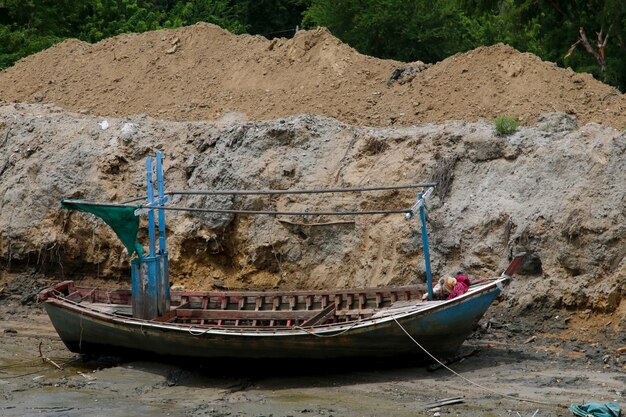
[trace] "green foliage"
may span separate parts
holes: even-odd
[[[91,42],[95,42],[107,37],[116,35],[122,33],[135,31],[139,32],[161,28],[159,18],[164,18],[158,13],[149,11],[146,7],[142,7],[137,0],[94,0],[90,2],[89,14],[85,18],[79,36],[83,39]]]
[[[304,14],[303,25],[308,28],[319,25],[328,27],[333,34],[363,53],[380,57],[397,59],[405,61],[420,60],[431,62],[440,60],[454,53],[470,49],[478,44],[473,40],[470,30],[473,26],[464,13],[456,4],[456,0],[437,0],[433,1],[423,0],[406,1],[400,0],[346,0],[339,2],[332,0],[316,0]]]
[[[216,24],[235,33],[243,33],[246,29],[246,24],[239,21],[232,6],[228,0],[205,0],[201,1],[177,1],[169,11],[169,18],[166,27],[177,27],[190,25],[201,21]]]
[[[247,26],[247,32],[254,34],[259,34],[269,38],[278,37],[290,37],[295,31],[295,27],[300,24],[303,14],[311,4],[311,0],[240,0],[232,3],[237,15]]]
[[[332,0],[313,0],[311,7],[305,13],[303,23],[306,27],[326,26],[338,37],[363,53],[381,57],[410,61],[418,59],[428,62],[434,62],[445,58],[456,52],[460,52],[482,45],[490,45],[500,42],[508,44],[521,51],[531,52],[544,59],[581,72],[592,72],[595,77],[626,91],[626,3],[622,0],[599,0],[589,1],[577,0],[565,2],[549,0],[437,0],[433,1],[413,0],[346,0],[339,2]],[[581,26],[585,28],[592,46],[597,44],[596,32],[610,33],[606,47],[606,71],[602,71],[593,56],[580,46],[566,59],[567,50],[579,39],[578,31]]]
[[[591,1],[575,0],[569,1],[537,0],[458,0],[460,4],[472,19],[481,21],[479,38],[485,44],[500,42],[509,44],[522,51],[532,52],[545,60],[554,62],[563,67],[570,67],[579,72],[591,72],[597,78],[626,91],[626,3],[622,0],[595,0]],[[567,59],[567,52],[572,45],[578,41],[580,27],[585,29],[591,46],[597,49],[597,32],[610,33],[606,47],[606,71],[602,71],[595,58],[580,44]]]
[[[493,121],[497,136],[506,136],[515,133],[519,126],[519,122],[514,118],[507,116],[501,116]]]
[[[30,54],[38,52],[51,46],[62,39],[51,35],[38,35],[34,29],[12,30],[11,26],[0,25],[0,69],[10,66],[16,61]]]
[[[163,28],[175,28],[193,24],[201,21],[216,24],[234,33],[250,32],[273,36],[292,36],[311,0],[55,0],[0,0],[0,69],[10,66],[18,59],[46,48],[68,37],[73,37],[90,42],[96,42],[108,37],[130,32],[141,32]]]
[[[49,47],[72,34],[77,30],[80,19],[80,12],[85,9],[83,2],[76,0],[67,0],[55,2],[40,0],[4,0],[1,4],[4,15],[3,24],[0,24],[0,69],[9,66],[21,58]]]

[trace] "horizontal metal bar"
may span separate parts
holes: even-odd
[[[355,192],[362,192],[388,190],[410,189],[430,187],[434,187],[437,183],[425,183],[423,184],[411,184],[392,186],[351,187],[347,188],[312,189],[278,190],[177,190],[166,192],[169,195],[271,195],[294,194],[311,194],[332,193]]]
[[[147,196],[139,196],[141,197],[137,197],[125,200],[120,202],[120,204],[126,204],[143,200],[147,200]]]
[[[354,215],[396,214],[403,214],[410,213],[411,209],[383,210],[375,210],[353,211],[338,212],[334,211],[306,212],[278,211],[266,211],[244,210],[216,209],[195,208],[185,207],[155,207],[153,209],[179,211],[202,212],[212,213],[231,214],[254,215],[284,215],[305,216],[324,215],[331,216]]]
[[[77,205],[82,205],[82,204],[94,206],[111,207],[130,207],[135,208],[142,205],[134,205],[118,203],[111,203],[95,202],[79,200],[69,200],[66,199],[62,200],[63,205],[64,204]]]
[[[349,211],[341,212],[331,211],[309,212],[275,211],[234,210],[228,209],[212,209],[185,207],[140,207],[116,203],[103,203],[83,201],[73,200],[62,200],[66,204],[85,204],[94,206],[113,207],[130,207],[137,208],[136,215],[140,214],[148,210],[163,210],[178,211],[201,212],[223,214],[261,215],[284,215],[305,216],[324,215],[331,216],[354,215],[396,214],[405,214],[410,212],[410,209],[382,210]]]
[[[142,205],[143,208],[160,208],[160,206],[168,202],[169,202],[170,197],[166,196],[161,199],[157,198],[151,203],[147,203]]]

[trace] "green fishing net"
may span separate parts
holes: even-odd
[[[575,416],[582,417],[621,417],[621,409],[618,403],[614,402],[601,403],[593,402],[592,403],[582,404],[584,405],[575,404],[571,404],[570,409],[574,414]]]
[[[62,200],[61,205],[64,209],[79,211],[93,214],[103,220],[106,224],[110,226],[127,249],[131,257],[135,251],[142,258],[144,254],[143,249],[137,240],[137,236],[139,227],[139,217],[135,216],[134,212],[139,206],[135,207],[127,206],[105,206],[77,200]]]

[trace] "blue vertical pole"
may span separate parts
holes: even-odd
[[[154,212],[151,208],[148,212],[148,228],[150,244],[149,255],[150,257],[154,257],[156,252],[155,243],[156,238],[155,234],[155,225]],[[152,168],[152,157],[148,157],[146,162],[147,166],[147,201],[150,206],[154,201],[153,171]]]
[[[148,221],[150,245],[150,260],[147,264],[147,273],[148,277],[147,282],[147,291],[145,305],[149,307],[150,314],[150,318],[155,318],[158,314],[158,279],[159,271],[157,263],[159,261],[155,258],[156,252],[156,237],[154,211],[151,208],[148,212]],[[152,157],[147,157],[147,184],[148,204],[152,204],[154,200],[153,169],[153,162]]]
[[[169,264],[166,246],[166,234],[165,211],[159,208],[158,213],[159,241],[160,269],[159,302],[159,308],[163,314],[169,311],[171,298],[169,280]],[[164,181],[162,160],[163,156],[162,152],[156,152],[157,190],[159,201],[159,206],[164,206]]]
[[[162,168],[162,152],[157,152],[156,155],[157,187],[158,198],[160,202],[158,206],[163,206],[164,190],[164,182]],[[166,253],[165,217],[164,210],[158,210],[159,243],[159,253]]]
[[[424,253],[426,273],[428,293],[428,299],[433,301],[433,294],[431,276],[431,272],[429,254],[428,240],[426,224],[426,220],[424,204],[422,193],[418,193],[418,200],[422,200],[422,203],[419,208],[420,212],[420,217],[422,225],[422,237],[424,249]]]

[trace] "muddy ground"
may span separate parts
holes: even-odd
[[[565,408],[572,402],[617,401],[623,405],[626,392],[626,362],[617,351],[618,346],[626,344],[626,336],[610,324],[610,317],[596,318],[605,321],[604,331],[588,331],[597,335],[590,339],[580,325],[581,314],[546,317],[541,327],[506,319],[503,303],[495,304],[460,351],[468,356],[450,365],[464,377],[494,391],[511,397],[506,398],[472,385],[442,368],[433,371],[426,365],[395,361],[384,363],[274,363],[269,368],[248,363],[244,369],[231,364],[176,364],[115,357],[83,357],[69,352],[60,340],[41,306],[32,300],[36,290],[55,279],[38,275],[20,274],[4,277],[0,307],[0,416],[272,416],[276,417],[349,416],[568,416],[572,414]],[[428,402],[458,396],[463,397],[463,403],[427,409]],[[62,371],[40,358],[40,345],[42,355],[63,366]],[[523,402],[515,398],[524,398],[544,403]]]

